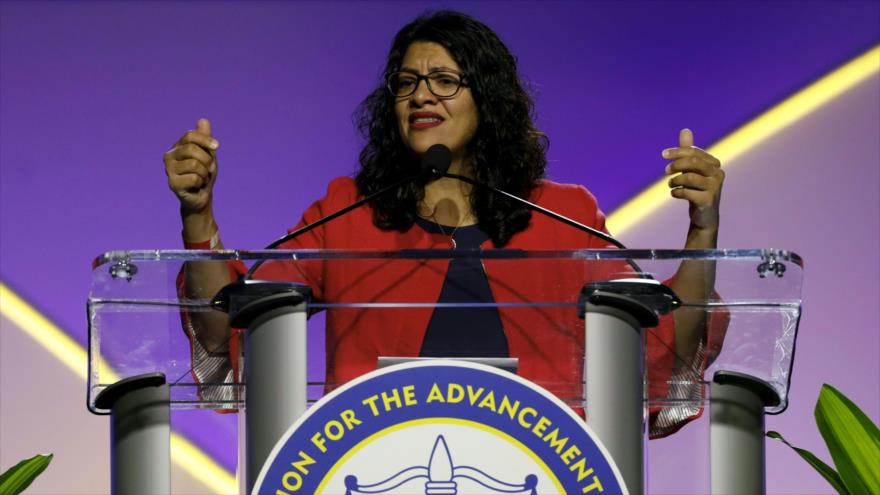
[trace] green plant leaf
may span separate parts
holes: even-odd
[[[823,384],[814,413],[819,430],[827,445],[840,477],[850,493],[880,494],[880,430],[856,405],[840,392],[828,384]]]
[[[789,443],[782,435],[775,431],[768,431],[765,436],[780,440],[791,448],[797,453],[826,479],[839,494],[846,495],[850,494],[837,472],[823,461],[810,452],[804,449],[796,447]]]
[[[31,458],[23,460],[5,472],[0,477],[0,495],[16,495],[20,493],[30,485],[36,477],[44,471],[53,458],[53,454],[46,455],[37,455]]]

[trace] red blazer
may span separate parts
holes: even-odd
[[[449,261],[360,260],[319,262],[267,263],[254,278],[263,279],[301,280],[312,286],[316,300],[332,302],[436,302],[439,297]],[[519,357],[519,374],[564,398],[580,397],[583,389],[584,324],[574,307],[499,307],[499,312],[512,357]],[[433,309],[429,308],[390,309],[332,309],[327,312],[326,352],[327,380],[333,387],[375,369],[378,356],[418,356]],[[484,266],[495,302],[575,301],[584,283],[593,280],[631,276],[631,269],[626,263],[604,264],[599,271],[592,264],[577,261],[521,260],[484,260]],[[449,237],[414,226],[406,232],[382,231],[373,225],[371,208],[363,207],[313,230],[281,246],[286,249],[322,248],[384,250],[450,248]],[[534,212],[529,227],[514,236],[506,249],[540,250],[600,248],[611,247],[605,241]],[[606,222],[594,198],[584,187],[542,181],[530,198],[538,204],[604,232]],[[666,381],[673,367],[674,332],[671,318],[665,318],[659,327],[648,332],[647,357],[652,397],[666,397]],[[360,199],[354,181],[346,176],[330,182],[326,196],[309,207],[295,230]],[[494,249],[490,239],[481,248]]]

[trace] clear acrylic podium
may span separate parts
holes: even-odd
[[[778,414],[786,409],[801,303],[802,260],[792,252],[769,250],[560,250],[554,251],[464,250],[342,251],[337,250],[257,251],[118,251],[105,253],[95,260],[88,303],[89,345],[88,407],[95,414],[113,414],[114,429],[113,452],[114,491],[137,485],[142,491],[167,491],[168,408],[247,411],[247,459],[239,460],[248,486],[277,439],[309,405],[339,384],[325,375],[324,339],[306,339],[306,329],[325,320],[392,322],[404,331],[424,332],[424,328],[407,328],[407,322],[421,326],[437,307],[497,309],[507,332],[516,331],[527,337],[550,331],[567,337],[571,345],[535,350],[565,363],[563,375],[533,380],[582,412],[619,465],[631,493],[677,491],[727,493],[763,491],[763,414]],[[254,277],[303,284],[282,294],[258,294],[264,300],[219,298],[213,287],[194,287],[184,274],[184,267],[219,265],[229,273],[229,282],[258,262]],[[662,297],[660,306],[629,292],[607,295],[617,289],[596,282],[625,279],[642,286],[671,281],[683,261],[715,278],[715,293],[695,299]],[[494,301],[438,304],[436,291],[421,288],[439,285],[451,260],[478,260],[489,280]],[[674,359],[673,369],[644,375],[646,356],[677,352],[654,334],[673,327],[674,321],[695,321],[702,340],[694,355]],[[206,348],[199,325],[229,326],[229,312],[245,330],[230,333],[221,350]],[[530,351],[520,348],[510,356],[521,360],[521,372],[528,377]],[[123,416],[139,406],[143,425],[134,425]],[[353,332],[383,331],[371,326]]]

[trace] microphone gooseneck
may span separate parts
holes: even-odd
[[[487,184],[482,183],[471,178],[459,174],[447,173],[452,160],[452,152],[448,147],[442,144],[435,144],[430,147],[423,156],[422,163],[422,169],[424,173],[431,173],[435,178],[444,177],[453,178],[481,188],[488,189],[495,193],[506,197],[526,206],[533,211],[537,211],[556,220],[567,224],[608,242],[621,249],[627,249],[624,245],[609,234],[585,225],[512,194]]]
[[[268,245],[264,249],[274,249],[280,245],[347,213],[407,183],[427,177],[429,182],[437,179],[447,172],[451,164],[452,154],[447,146],[440,144],[434,144],[422,155],[418,173],[399,180],[347,206],[310,224],[304,226],[277,239]],[[250,280],[257,268],[262,265],[263,259],[255,263],[244,276],[244,280]]]
[[[621,249],[627,249],[625,245],[610,235],[600,230],[588,226],[517,196],[490,185],[459,174],[450,173],[443,171],[438,177],[453,178],[481,188],[487,189],[497,194],[501,195],[527,207],[531,210],[537,212],[582,231],[599,238]],[[627,261],[633,268],[636,272],[637,276],[641,278],[654,279],[651,275],[644,272],[634,260],[628,259]],[[433,149],[442,147],[451,159],[451,151],[444,145],[438,144],[431,147],[428,151]],[[436,153],[440,154],[440,149]]]
[[[444,144],[435,144],[428,148],[421,158],[419,170],[415,175],[409,176],[395,182],[374,193],[312,223],[304,226],[277,239],[268,245],[264,249],[273,249],[290,240],[351,211],[397,188],[406,183],[427,177],[428,182],[444,177],[456,179],[478,187],[484,188],[510,199],[544,215],[601,239],[621,249],[627,249],[622,243],[610,235],[597,229],[588,226],[524,199],[490,185],[485,184],[465,176],[448,172],[452,159],[452,151]],[[255,263],[244,277],[245,281],[251,279],[256,269],[263,264],[262,260]],[[645,274],[633,260],[628,260],[641,278],[652,278],[649,274]]]
[[[603,231],[593,228],[533,203],[520,197],[487,184],[482,183],[468,177],[462,175],[450,173],[443,173],[442,177],[453,178],[475,186],[488,189],[495,193],[506,197],[526,206],[531,210],[536,211],[556,220],[571,226],[608,242],[621,249],[627,249],[621,242]]]

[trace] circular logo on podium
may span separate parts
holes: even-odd
[[[620,476],[609,455],[580,417],[551,393],[511,373],[483,365],[451,360],[432,360],[403,364],[378,370],[354,380],[321,399],[294,424],[274,448],[255,485],[254,493],[278,495],[295,494],[421,494],[432,495],[505,494],[626,493]]]

